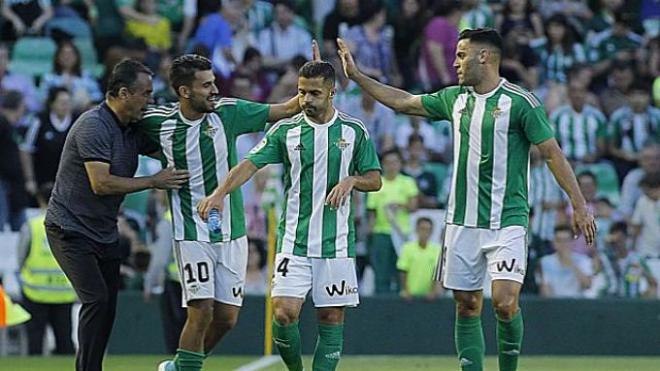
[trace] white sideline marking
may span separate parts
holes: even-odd
[[[265,356],[255,361],[251,362],[236,369],[233,371],[257,371],[263,369],[272,365],[280,361],[280,357],[276,355],[272,355],[268,356]]]

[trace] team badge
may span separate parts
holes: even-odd
[[[492,112],[491,115],[492,113],[493,118],[497,119],[502,113],[502,111],[499,107],[495,107]]]
[[[346,148],[351,144],[344,139],[345,138],[340,138],[335,144],[340,150],[344,150]]]
[[[204,133],[209,137],[212,138],[214,137],[218,129],[215,127],[210,123],[208,123],[207,127]]]

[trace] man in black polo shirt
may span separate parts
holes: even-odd
[[[133,178],[138,164],[138,154],[155,155],[156,149],[130,125],[141,118],[151,98],[152,88],[152,72],[138,61],[124,60],[115,66],[109,79],[105,102],[87,111],[74,123],[66,140],[45,222],[49,243],[56,259],[74,287],[82,303],[80,314],[78,335],[79,345],[76,360],[76,371],[101,371],[104,352],[114,323],[117,296],[120,280],[120,253],[118,245],[117,215],[125,194],[150,188],[171,189],[179,188],[188,178],[187,171],[168,168],[152,176]]]

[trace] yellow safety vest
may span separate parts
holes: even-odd
[[[176,282],[180,282],[180,278],[179,273],[178,266],[174,258],[174,257],[173,253],[170,257],[170,261],[167,267],[167,271],[168,279],[169,279]],[[170,212],[169,210],[164,213],[163,218],[171,223],[172,223],[172,217],[171,210]]]
[[[71,303],[76,301],[76,295],[69,281],[53,256],[48,243],[44,224],[45,214],[28,220],[31,237],[31,243],[29,253],[21,270],[20,275],[23,294],[33,302],[51,304],[56,304]]]

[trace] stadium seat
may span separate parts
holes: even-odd
[[[598,184],[598,197],[606,197],[612,204],[616,206],[620,199],[620,190],[618,177],[615,168],[609,163],[604,162],[602,163],[577,165],[576,170],[576,174],[580,174],[581,172],[588,171],[592,172],[596,177]]]
[[[34,77],[40,77],[44,74],[52,71],[53,60],[56,49],[56,45],[52,39],[45,37],[23,37],[18,40],[13,47],[12,58],[10,64],[10,70],[13,72]]]
[[[52,36],[54,31],[57,30],[65,33],[75,39],[80,38],[84,38],[88,39],[92,38],[92,32],[89,24],[80,18],[74,17],[63,17],[59,18],[54,18],[47,23],[45,27],[46,36]]]

